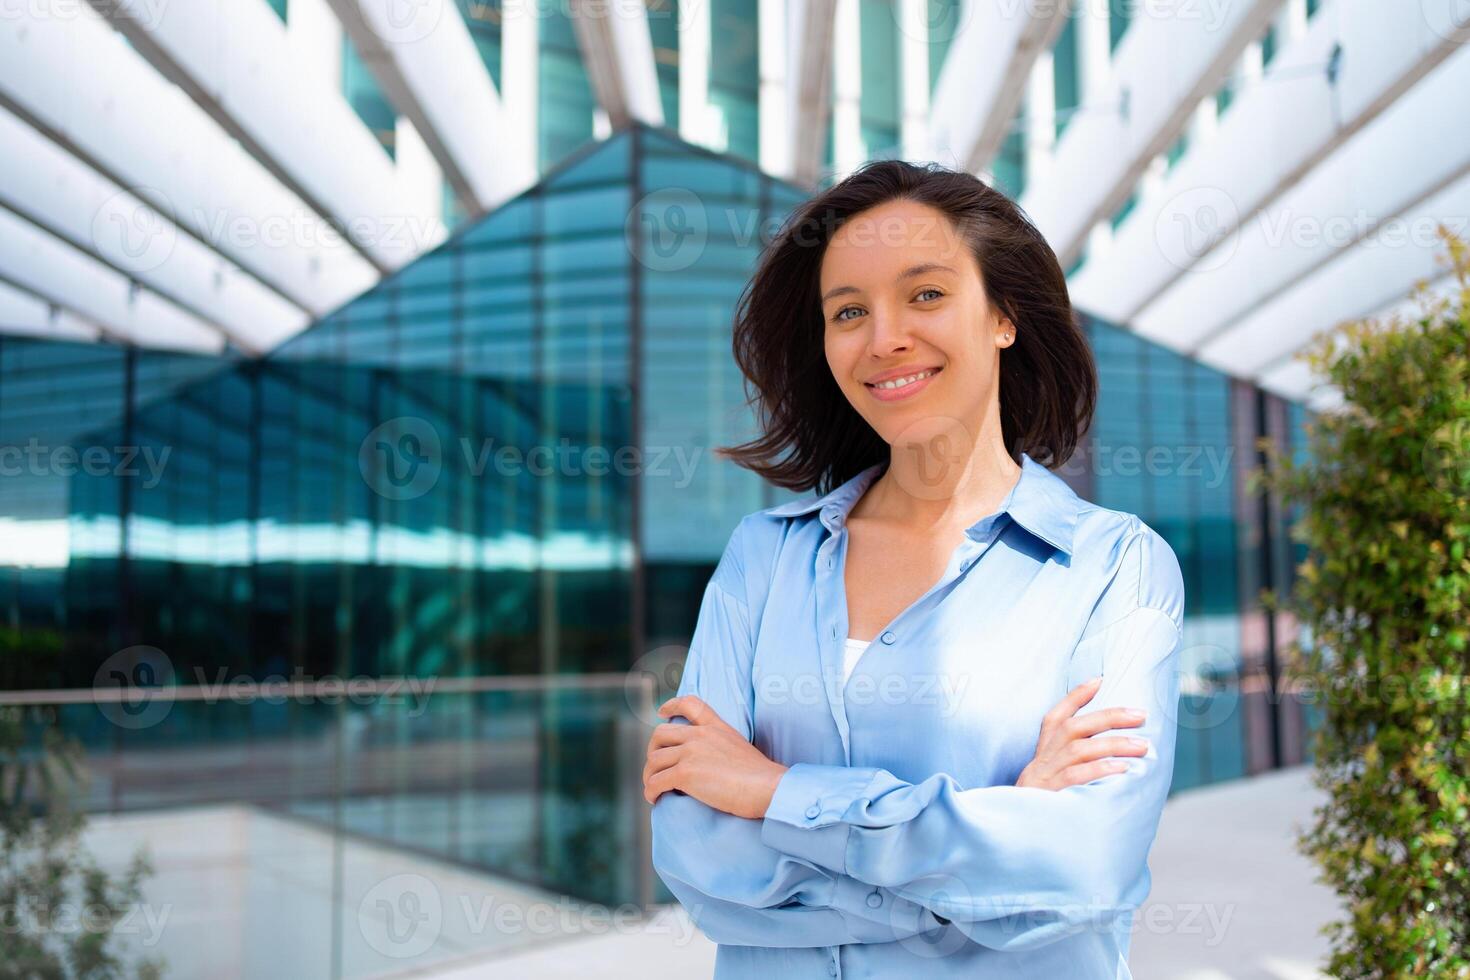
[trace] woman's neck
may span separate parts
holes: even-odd
[[[985,442],[967,454],[952,452],[953,440],[941,435],[922,443],[911,442],[892,446],[889,464],[880,478],[870,487],[854,509],[854,517],[873,518],[912,528],[917,532],[948,526],[967,527],[984,515],[993,513],[1019,481],[1021,468],[1005,450],[998,438]]]

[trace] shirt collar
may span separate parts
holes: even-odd
[[[1064,480],[1022,451],[1020,477],[998,509],[1035,536],[1070,556],[1081,500]],[[765,512],[778,516],[798,516],[820,511],[823,525],[835,532],[857,501],[886,468],[888,462],[880,461],[869,466],[823,496],[799,499],[770,508]],[[983,518],[966,531],[975,531],[984,522]]]

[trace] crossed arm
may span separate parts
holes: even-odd
[[[964,789],[947,773],[909,784],[880,768],[806,764],[780,765],[752,746],[751,642],[746,606],[728,577],[735,568],[724,558],[707,588],[678,696],[660,711],[667,717],[680,716],[700,732],[679,732],[683,721],[655,733],[644,778],[653,807],[654,867],[697,922],[716,942],[771,946],[817,946],[898,940],[952,923],[974,941],[998,949],[1030,949],[1086,929],[1109,928],[1115,916],[1140,904],[1150,887],[1145,861],[1171,781],[1175,743],[1182,583],[1170,584],[1178,563],[1159,538],[1136,541],[1137,560],[1164,566],[1163,594],[1140,585],[1137,600],[1102,608],[1108,625],[1089,631],[1072,655],[1073,668],[1101,676],[1101,683],[1076,716],[1098,733],[1110,729],[1122,706],[1143,708],[1148,751],[1119,772],[1055,790],[1032,784]]]
[[[723,810],[699,798],[692,785],[649,794],[652,801],[653,861],[657,872],[702,930],[715,942],[739,945],[819,947],[852,943],[894,941],[942,926],[926,908],[892,892],[773,848],[761,840],[761,822],[753,816],[762,792],[767,802],[783,770],[751,745],[753,708],[744,604],[713,580],[706,589],[679,691],[660,711],[668,718],[679,708],[720,732],[728,746],[738,742],[746,751],[729,755],[758,774],[745,791],[729,793],[719,801],[747,817]],[[684,718],[663,728],[694,728]],[[651,755],[673,746],[661,745],[652,749]],[[742,794],[746,803],[729,802]]]

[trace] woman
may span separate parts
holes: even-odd
[[[1181,569],[1169,545],[1135,516],[1082,501],[1049,467],[1065,463],[1092,419],[1097,374],[1053,251],[1013,203],[972,176],[895,161],[873,162],[802,207],[767,250],[736,314],[735,355],[758,399],[763,435],[726,453],[776,484],[823,494],[744,516],[706,588],[678,695],[662,706],[644,772],[657,872],[718,948],[717,978],[931,977],[1126,978],[1131,915],[1150,890],[1146,858],[1172,778],[1183,601]]]

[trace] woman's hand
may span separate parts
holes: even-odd
[[[666,701],[657,712],[666,719],[680,714],[689,720],[689,725],[665,723],[656,727],[648,746],[643,778],[645,797],[651,805],[662,793],[678,789],[722,812],[753,819],[764,818],[779,781],[788,768],[769,759],[728,724],[710,706],[694,695],[687,695]]]
[[[1124,771],[1129,767],[1125,761],[1108,757],[1146,755],[1149,745],[1147,739],[1130,736],[1091,737],[1103,731],[1142,725],[1145,713],[1137,709],[1111,708],[1075,717],[1077,711],[1096,694],[1102,678],[1096,677],[1072,690],[1044,716],[1034,759],[1022,771],[1016,785],[1056,790],[1089,782],[1103,776]]]

